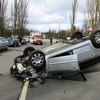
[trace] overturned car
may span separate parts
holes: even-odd
[[[10,70],[11,74],[15,76],[16,77],[20,77],[24,79],[28,77],[29,79],[33,79],[38,80],[51,76],[49,77],[61,78],[65,77],[68,75],[77,74],[75,73],[80,73],[84,79],[85,81],[86,79],[82,73],[82,71],[100,62],[100,30],[98,30],[92,33],[91,34],[89,38],[88,37],[84,37],[77,39],[73,39],[72,41],[68,41],[65,43],[57,43],[53,45],[47,47],[40,51],[41,50],[36,50],[36,49],[32,47],[28,47],[24,49],[23,54],[24,55],[20,55],[14,59],[14,61],[13,65]]]

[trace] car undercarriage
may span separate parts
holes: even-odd
[[[11,67],[10,72],[13,76],[19,78],[23,80],[23,79],[27,79],[27,78],[33,82],[38,82],[43,85],[45,77],[46,78],[52,78],[63,79],[70,76],[74,75],[79,74],[81,75],[82,79],[86,81],[86,79],[83,73],[83,71],[93,66],[94,65],[99,63],[100,59],[100,30],[97,30],[91,34],[90,39],[85,38],[83,37],[80,39],[73,39],[72,41],[68,41],[65,43],[57,43],[53,45],[47,47],[40,51],[41,50],[36,50],[36,49],[32,47],[28,47],[24,49],[23,54],[16,57],[13,62],[13,66]],[[99,35],[99,39],[98,37]]]

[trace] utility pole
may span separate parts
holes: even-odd
[[[54,22],[58,24],[58,38],[59,40],[59,36],[60,28],[60,23],[58,22]]]

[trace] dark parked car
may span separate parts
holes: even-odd
[[[8,46],[12,46],[16,47],[19,46],[19,39],[16,37],[10,37],[6,39],[8,40]]]
[[[7,43],[8,45],[8,41],[3,37],[0,37],[0,50],[7,50],[8,48]]]

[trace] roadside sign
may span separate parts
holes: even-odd
[[[94,31],[91,25],[88,29],[89,32],[93,32]]]

